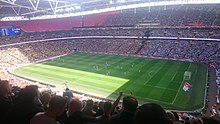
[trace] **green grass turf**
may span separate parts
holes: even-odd
[[[131,57],[97,54],[76,53],[59,58],[42,63],[34,64],[18,68],[12,71],[16,75],[42,82],[64,86],[64,82],[67,82],[68,87],[70,87],[74,90],[107,98],[114,99],[117,97],[119,91],[123,91],[126,95],[132,93],[138,100],[140,104],[148,102],[155,102],[167,109],[181,110],[188,111],[198,109],[203,107],[204,90],[206,81],[207,70],[205,65],[195,63],[175,61],[167,60],[151,59]],[[192,89],[190,93],[185,93],[182,89],[184,83],[183,76],[185,71],[193,72],[191,78],[188,82],[192,85]]]

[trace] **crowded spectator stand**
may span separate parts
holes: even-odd
[[[27,94],[22,90],[32,87],[36,92],[31,102],[43,108],[34,112],[33,117],[28,118],[34,124],[39,116],[39,119],[43,114],[41,113],[35,116],[35,114],[42,111],[49,115],[53,112],[50,107],[50,96],[66,96],[65,92],[70,92],[74,95],[68,95],[69,105],[66,109],[63,117],[56,119],[63,124],[67,124],[73,121],[68,117],[82,117],[89,122],[97,122],[100,118],[101,114],[97,114],[97,110],[101,110],[108,118],[111,123],[118,123],[121,121],[118,117],[126,115],[125,119],[132,120],[129,122],[142,123],[147,121],[157,123],[189,123],[193,122],[204,123],[211,120],[217,124],[219,122],[213,118],[219,116],[220,66],[220,60],[219,53],[220,45],[219,36],[220,38],[219,24],[216,17],[219,11],[212,11],[213,14],[202,14],[205,7],[199,8],[199,12],[188,9],[181,14],[173,12],[171,15],[169,11],[160,12],[152,10],[152,14],[142,14],[144,13],[131,14],[128,12],[113,15],[106,21],[97,27],[75,28],[68,30],[36,32],[22,32],[20,36],[4,37],[0,39],[0,62],[1,74],[0,87],[1,95],[9,104],[15,104],[15,98],[21,94]],[[72,53],[75,51],[89,53],[118,55],[150,58],[169,59],[181,61],[199,62],[209,64],[211,69],[215,68],[215,86],[216,90],[215,100],[212,105],[208,105],[211,95],[205,98],[206,102],[203,109],[196,112],[174,112],[166,111],[157,104],[145,104],[137,108],[138,104],[135,97],[120,93],[118,99],[114,100],[105,99],[89,94],[85,94],[69,89],[67,84],[62,87],[49,85],[50,82],[37,82],[21,78],[11,74],[10,69],[36,62],[41,62]],[[161,115],[160,118],[151,118],[143,117],[143,113],[147,114],[155,110],[159,110],[152,114]],[[155,26],[151,25],[147,27],[142,27],[143,23],[149,23],[145,20],[153,20],[150,23],[158,23],[159,25]],[[105,103],[106,109],[113,108],[110,113],[107,109],[104,113],[102,106],[97,105],[101,102]],[[86,108],[91,112],[92,109],[92,115],[87,115],[80,110]],[[210,112],[212,118],[204,118],[202,117],[207,111]],[[149,38],[144,36],[144,31],[151,29]],[[133,108],[121,109],[131,102]],[[209,86],[213,83],[208,79],[207,89],[212,90]],[[179,10],[180,8],[173,7],[174,10]],[[15,111],[10,106],[8,110]],[[58,99],[63,102],[62,98],[52,98]],[[121,113],[118,115],[113,115],[113,113]],[[52,118],[53,124],[56,118]],[[12,89],[8,88],[10,83]],[[123,95],[125,99],[120,100]],[[72,115],[75,111],[78,114]],[[85,106],[89,102],[90,106]],[[38,98],[37,102],[33,99]],[[77,121],[83,121],[76,118]],[[60,116],[61,114],[56,115],[56,117]],[[170,15],[168,19],[166,15]],[[7,109],[3,112],[7,113]],[[131,117],[135,117],[134,121]],[[163,122],[158,121],[163,119]],[[39,90],[40,94],[37,93]],[[159,18],[155,20],[158,16]],[[4,107],[5,105],[0,106]]]

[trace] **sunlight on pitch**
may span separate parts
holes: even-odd
[[[41,71],[44,73],[53,74],[53,76],[46,76],[46,74],[39,74],[35,75],[37,76],[36,78],[40,76],[42,80],[42,78],[53,78],[53,80],[57,80],[58,81],[63,82],[67,81],[69,86],[69,87],[73,86],[72,88],[79,91],[86,93],[98,94],[106,97],[110,95],[115,91],[117,90],[129,81],[128,79],[125,79],[117,77],[111,76],[111,72],[106,71],[108,72],[105,74],[97,74],[100,72],[90,72],[79,70],[61,67],[43,64],[36,64],[34,65],[23,67],[23,72],[25,72],[25,70],[40,71]]]

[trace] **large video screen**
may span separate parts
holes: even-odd
[[[13,36],[21,34],[21,29],[17,27],[7,27],[5,28],[0,28],[0,36]]]
[[[0,30],[0,37],[3,36],[3,32],[1,27]]]

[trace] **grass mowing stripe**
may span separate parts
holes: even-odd
[[[143,86],[143,80],[145,76],[146,78],[146,73],[149,73],[146,71],[142,71],[141,73],[137,73],[137,75],[133,75],[131,79],[130,77],[130,81],[126,84],[128,85],[126,85],[121,88],[120,89],[126,92],[130,92],[131,91],[136,95],[138,96],[140,94],[137,92],[140,92],[140,88],[144,87]],[[153,67],[155,67],[153,66],[157,64],[161,61],[149,61],[147,64],[142,67],[143,68],[142,70],[144,69],[149,70]],[[132,82],[134,83],[131,83]]]
[[[168,68],[166,67],[171,64],[167,61],[164,62],[166,63],[161,64],[159,67],[152,76],[152,77],[149,78],[144,84],[145,86],[148,82],[149,83],[153,85],[157,85],[155,84],[154,83],[156,83],[162,78],[160,76],[165,73],[163,71]],[[158,78],[159,75],[160,78]],[[154,82],[152,83],[150,82]]]
[[[81,77],[80,81],[85,81],[85,83],[90,82],[97,81],[97,77],[98,79],[100,75],[101,77],[102,75],[95,74],[86,72],[84,72],[76,70],[72,70],[66,71],[67,70],[55,69],[59,67],[57,67],[52,69],[46,68],[42,68],[42,65],[41,68],[34,68],[27,71],[27,72],[34,73],[38,72],[45,75],[57,76],[61,78],[66,78],[70,77],[72,81],[74,81],[72,77],[72,72],[75,73],[79,73],[79,77]],[[108,83],[98,82],[91,83],[93,84],[95,83],[102,84],[104,88],[105,87],[111,88],[111,87],[116,85],[119,84],[121,83],[119,82],[124,82],[124,80],[118,78],[114,79],[116,78],[104,77],[109,80],[108,81],[108,82],[111,81],[112,83],[112,84]],[[54,74],[52,72],[58,72]],[[117,83],[113,83],[115,81],[117,81]],[[52,74],[54,75],[51,75]]]
[[[180,63],[178,62],[173,61],[175,62],[167,69],[166,68],[163,72],[166,70],[166,71],[163,76],[160,76],[160,80],[157,82],[157,86],[164,87],[171,89],[176,89],[178,88],[170,87],[171,82],[172,83],[178,83],[175,81],[173,81],[175,76],[177,75],[177,72],[181,65],[176,63]]]
[[[58,64],[60,65],[56,64],[51,64],[55,66],[60,66],[68,68],[74,68],[78,70],[81,70],[93,72],[100,73],[95,70],[94,69],[93,67],[95,66],[91,66],[81,65],[84,63],[82,63],[78,66],[76,66],[72,64]],[[117,62],[125,61],[127,58],[122,58],[118,59],[115,63],[117,64]],[[103,68],[106,68],[104,66],[106,65],[104,63]],[[97,66],[97,63],[93,63],[96,64]],[[101,73],[103,73],[102,70]],[[106,72],[105,73],[106,75]]]
[[[161,95],[159,99],[160,99],[167,102],[171,103],[176,94],[177,90],[179,86],[180,85],[175,85],[179,82],[173,81],[174,78],[177,74],[178,69],[181,67],[180,64],[176,64],[180,62],[174,62],[169,69],[167,69],[164,75],[159,77],[162,78],[158,81],[157,86],[164,87],[167,89],[174,89],[172,90],[166,90],[162,93],[161,91]]]
[[[120,56],[94,54],[76,53],[67,56],[61,57],[52,61],[48,61],[41,64],[31,65],[26,67],[22,67],[20,71],[15,70],[15,74],[23,75],[26,77],[28,77],[44,81],[53,81],[53,83],[60,85],[66,80],[68,80],[68,86],[74,88],[72,89],[80,90],[85,93],[95,94],[99,94],[106,97],[111,98],[116,98],[120,90],[122,90],[127,94],[133,91],[133,95],[138,98],[141,104],[147,101],[157,102],[166,108],[179,109],[186,110],[188,106],[188,108],[195,108],[200,106],[203,102],[200,100],[195,99],[196,98],[202,99],[201,90],[204,85],[201,81],[205,78],[199,79],[195,79],[195,74],[202,75],[205,69],[197,70],[201,72],[195,72],[196,68],[195,64],[192,63],[190,70],[192,73],[190,83],[197,88],[192,88],[192,94],[188,96],[181,90],[174,103],[172,105],[171,103],[181,85],[181,81],[184,73],[187,70],[189,63],[185,62],[172,61],[166,60],[159,60]],[[151,78],[146,86],[144,83],[147,79]],[[107,72],[111,72],[108,74],[111,76],[106,76]],[[193,84],[196,82],[201,82],[201,85],[197,83]],[[31,69],[33,73],[28,73]],[[99,66],[97,70],[95,66]],[[189,100],[193,98],[193,96],[194,100]],[[57,73],[57,75],[52,73]]]
[[[125,84],[127,85],[124,85],[116,91],[115,92],[119,91],[118,92],[122,90],[124,93],[128,93],[133,92],[135,96],[136,91],[139,91],[137,90],[143,86],[141,85],[139,85],[141,86],[137,85],[142,83],[140,82],[134,81],[134,80],[143,75],[144,75],[145,72],[143,71],[144,69],[152,67],[152,66],[158,62],[160,61],[151,62],[153,61],[152,60],[148,61],[147,60],[147,64],[146,62],[144,63],[142,62],[140,63],[144,65],[139,67],[142,67],[142,71],[141,72],[137,71],[134,71],[134,75],[133,73],[132,78],[130,78],[130,81]],[[109,97],[113,97],[115,93],[114,93],[109,96]],[[145,59],[139,59],[142,61]],[[137,96],[139,95],[137,94],[136,94]]]
[[[175,102],[178,95],[180,91],[180,90],[182,87],[184,80],[184,78],[181,82],[181,83],[177,92],[172,102],[173,105],[174,103]],[[188,70],[190,68],[191,64],[191,62],[187,69]]]
[[[75,82],[70,77],[66,75],[62,75],[55,73],[52,74],[49,72],[34,70],[29,70],[25,72],[29,72],[29,74],[34,75],[35,75],[36,72],[38,72],[42,75],[41,76],[39,75],[38,77],[47,77],[45,78],[50,77],[52,77],[56,79],[64,79],[60,81],[65,82],[67,80],[71,82],[71,83]],[[103,85],[96,84],[98,83],[92,82],[95,81],[89,78],[89,79],[84,78],[84,80],[81,80],[77,81],[84,85],[85,86],[87,85],[88,88],[91,84],[91,86],[96,86],[101,88],[110,90],[115,89],[116,89],[118,88],[113,85],[108,85],[108,86],[101,84]],[[120,83],[119,81],[116,82]]]
[[[163,87],[152,85],[147,84],[146,86],[148,86],[153,88],[157,88],[165,90],[178,91],[176,89],[166,88],[168,87]]]
[[[207,70],[205,66],[203,65],[195,64],[197,65],[195,65],[197,69],[196,70],[197,73],[196,74],[194,77],[195,77],[194,80],[193,87],[192,85],[193,89],[189,102],[187,103],[188,105],[192,104],[192,103],[196,105],[196,107],[201,106],[203,106],[203,102],[200,101],[204,101],[204,95],[202,94],[205,94],[205,85],[202,85],[202,83],[194,83],[197,82],[201,82],[206,81],[207,76],[206,75],[206,70]],[[203,89],[202,91],[200,90]]]
[[[112,90],[105,89],[95,86],[91,85],[91,86],[86,85],[82,83],[80,83],[71,82],[71,83],[67,85],[69,85],[77,91],[93,91],[91,92],[86,92],[92,94],[96,93],[98,94],[94,94],[97,95],[101,95],[99,94],[97,93],[101,92],[100,93],[104,92],[105,94],[102,95],[102,97],[106,97],[107,99],[106,95],[107,97],[111,92],[112,94]],[[36,81],[41,82],[48,83],[52,85],[56,84],[57,85],[63,86],[63,80],[59,80],[61,79],[57,77],[50,78],[49,76],[33,73],[30,76],[29,73],[21,72],[19,72],[21,73],[17,75],[19,75]],[[90,90],[91,87],[94,90]],[[20,71],[16,70],[17,73]],[[70,82],[70,80],[65,80],[68,81]],[[53,82],[53,83],[49,83],[51,82]],[[46,79],[46,82],[45,81]]]
[[[174,75],[172,77],[171,81],[173,81],[177,73],[177,70]]]

